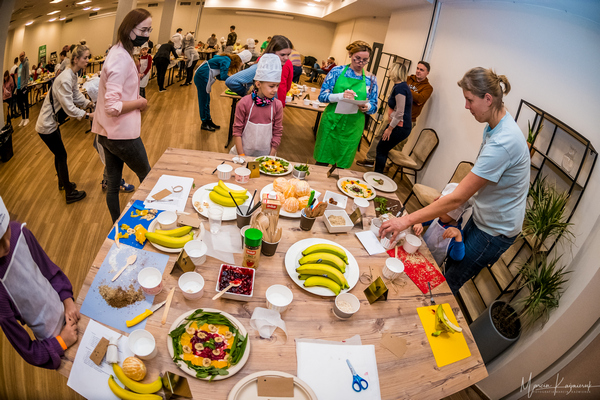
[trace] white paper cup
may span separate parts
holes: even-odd
[[[308,99],[304,99],[303,102],[303,104],[308,106],[309,104],[310,106],[311,101]]]
[[[421,240],[416,236],[411,234],[407,234],[404,242],[403,247],[406,252],[410,254],[414,253],[418,250],[421,245]]]
[[[245,232],[246,230],[251,228],[251,225],[246,225],[240,229],[240,233],[242,242],[242,247],[243,247],[245,236]]]
[[[195,266],[199,266],[203,264],[206,260],[206,256],[208,248],[206,244],[200,240],[191,240],[184,245],[184,249],[186,253],[189,257]]]
[[[293,299],[293,294],[291,290],[287,287],[282,285],[277,284],[269,287],[266,292],[266,303],[268,309],[272,309],[281,313],[282,313],[286,310]]]
[[[397,241],[390,241],[392,240],[388,237],[382,237],[380,240],[381,245],[387,250],[389,250],[393,248],[397,243]],[[388,234],[388,236],[391,236],[391,234]]]
[[[231,172],[233,171],[233,167],[230,165],[226,164],[222,164],[217,167],[218,177],[221,180],[227,180],[231,178]]]
[[[189,300],[194,300],[199,299],[203,296],[205,283],[203,277],[199,274],[195,272],[187,272],[182,274],[178,281],[178,285],[182,292],[184,297]]]
[[[357,312],[360,308],[360,302],[358,298],[354,295],[346,292],[347,293],[342,293],[337,296],[334,303],[333,311],[336,316],[341,319],[348,319]]]
[[[316,92],[316,88],[312,87],[311,90],[311,92]]]
[[[286,103],[288,103],[292,101],[292,96],[286,96]]]
[[[241,183],[248,183],[250,178],[251,171],[247,168],[241,167],[235,169],[235,178],[236,182]]]
[[[175,229],[177,226],[177,215],[175,212],[169,211],[163,211],[157,216],[157,220],[159,225],[162,230],[166,230]]]
[[[312,103],[312,107],[317,109],[318,107],[319,109],[319,103],[320,105],[319,101],[313,101]]]
[[[376,237],[379,237],[379,234],[382,223],[381,219],[377,218],[373,218],[371,221],[370,230],[374,233]]]
[[[353,199],[354,205],[353,210],[355,210],[357,206],[360,210],[362,215],[366,215],[369,205],[369,201],[363,198],[355,198]]]
[[[161,272],[157,269],[152,267],[147,267],[138,272],[138,281],[143,291],[149,295],[155,295],[159,294],[162,290],[163,286],[162,276]]]
[[[391,257],[386,260],[383,270],[383,276],[388,279],[392,280],[396,278],[401,275],[404,271],[404,265],[402,261],[395,258]]]
[[[139,329],[133,331],[129,336],[128,340],[128,344],[131,351],[139,358],[143,360],[151,360],[157,355],[157,351],[155,339],[151,333],[143,329]]]

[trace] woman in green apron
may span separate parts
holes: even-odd
[[[314,157],[319,165],[337,164],[338,168],[349,168],[352,164],[365,126],[365,114],[373,114],[377,109],[377,95],[378,89],[376,77],[362,69],[369,61],[372,49],[365,41],[355,41],[346,47],[351,61],[349,65],[335,67],[328,74],[322,86],[318,101],[329,103],[322,116],[317,136],[314,153]],[[354,104],[343,100],[354,100],[363,101],[362,104]]]

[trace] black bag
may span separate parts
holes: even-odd
[[[53,117],[57,124],[60,126],[65,123],[68,119],[69,117],[66,113],[62,108],[57,112],[56,111],[54,107],[54,104],[52,91],[52,87],[51,87],[49,92],[50,102],[52,107],[53,113]]]

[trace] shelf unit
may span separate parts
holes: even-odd
[[[567,205],[567,218],[566,223],[570,221],[582,197],[589,182],[597,159],[598,153],[589,140],[566,124],[540,108],[522,99],[514,120],[524,132],[528,132],[528,121],[535,133],[535,138],[531,146],[531,185],[544,176],[547,182],[555,185],[558,190],[566,192],[570,195]],[[519,277],[518,270],[531,256],[532,244],[530,238],[519,238],[500,258],[493,266],[484,269],[470,281],[469,290],[461,290],[460,300],[467,311],[465,315],[469,322],[477,318],[478,314],[493,301],[517,290],[515,283]],[[545,250],[550,253],[560,238],[553,238],[544,243]]]

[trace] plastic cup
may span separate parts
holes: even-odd
[[[311,101],[308,99],[304,99],[303,102],[303,104],[307,106],[310,105]]]
[[[221,180],[226,180],[230,179],[233,168],[231,165],[226,164],[222,164],[217,167],[218,177]]]
[[[353,201],[354,204],[353,209],[354,210],[358,207],[360,210],[362,215],[365,216],[369,207],[369,201],[363,198],[354,198]]]
[[[288,103],[292,101],[292,96],[286,96],[286,103]]]
[[[241,229],[245,226],[250,224],[251,216],[252,215],[245,215],[248,209],[248,206],[239,205],[239,209],[242,211],[242,215],[236,207],[236,217],[237,227]]]
[[[334,315],[340,319],[347,319],[351,317],[360,309],[360,302],[358,298],[354,295],[350,293],[342,293],[337,296],[335,300],[333,309]]]
[[[406,252],[410,254],[414,253],[418,250],[421,245],[421,240],[416,236],[411,234],[407,234],[404,242],[403,247]]]
[[[261,249],[261,253],[266,256],[273,256],[276,252],[277,246],[278,248],[279,241],[272,243],[268,242],[263,239]]]
[[[162,230],[166,230],[175,229],[177,226],[177,215],[175,212],[169,211],[163,211],[157,216],[157,220],[159,225]]]
[[[147,267],[138,272],[138,282],[145,293],[149,295],[158,295],[162,291],[163,285],[162,276],[161,272],[157,269],[152,267]]]
[[[241,183],[248,183],[250,178],[251,171],[247,168],[241,167],[235,169],[235,178],[236,182]]]
[[[190,300],[194,300],[199,299],[203,296],[205,283],[203,277],[199,274],[195,272],[187,272],[182,274],[178,281],[179,287],[183,294],[184,298]]]
[[[217,206],[212,206],[208,208],[209,227],[211,234],[215,234],[219,232],[221,225],[223,213],[223,207]]]
[[[195,266],[199,266],[203,264],[206,260],[207,250],[207,245],[200,240],[191,240],[184,245],[184,249],[186,253],[189,257]]]
[[[314,224],[315,220],[315,218],[310,218],[305,215],[305,213],[304,208],[301,213],[300,224],[300,228],[305,231],[310,231],[312,228]]]
[[[157,355],[157,351],[155,339],[151,333],[143,329],[133,330],[129,336],[128,340],[128,344],[130,349],[135,355],[137,357],[143,360],[151,360]]]
[[[374,233],[376,237],[379,237],[379,234],[382,223],[381,219],[377,218],[373,218],[371,221],[370,230]]]
[[[396,258],[391,257],[386,260],[382,273],[385,278],[392,280],[396,278],[401,275],[404,271],[404,265],[402,261]]]
[[[316,88],[312,87],[311,90],[311,92],[316,92]]]
[[[313,101],[312,103],[312,107],[316,109],[320,108],[319,107],[320,102],[318,101]]]
[[[277,284],[269,287],[266,292],[266,303],[268,309],[272,309],[281,313],[282,313],[286,310],[293,299],[293,294],[291,290],[287,287],[282,285]]]

